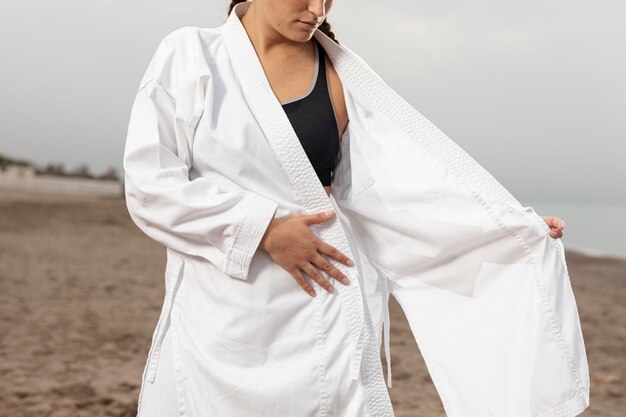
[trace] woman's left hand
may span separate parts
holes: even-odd
[[[549,235],[554,238],[561,238],[563,235],[564,225],[565,225],[563,220],[557,217],[547,216],[541,216],[550,228]]]

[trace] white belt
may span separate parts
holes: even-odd
[[[381,293],[383,312],[383,324],[384,346],[387,369],[387,383],[388,387],[392,387],[391,353],[390,346],[390,318],[388,302],[389,292],[388,277],[379,271],[379,278],[382,282],[382,289]]]

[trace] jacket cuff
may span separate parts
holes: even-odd
[[[235,237],[234,242],[228,255],[226,260],[225,273],[239,279],[247,280],[252,259],[277,209],[278,203],[272,200],[257,195],[253,201],[246,217]]]

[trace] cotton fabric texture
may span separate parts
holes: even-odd
[[[148,355],[138,401],[140,417],[270,417],[298,416],[385,417],[394,416],[379,354],[383,339],[389,365],[388,297],[391,293],[403,308],[448,417],[561,417],[578,415],[589,405],[589,375],[584,343],[561,241],[548,236],[549,228],[531,207],[523,207],[493,176],[393,90],[359,56],[343,44],[339,46],[319,30],[314,33],[341,79],[350,122],[341,142],[342,154],[328,198],[268,81],[240,19],[251,3],[237,3],[225,24],[214,28],[183,27],[170,33],[160,43],[140,83],[131,113],[124,156],[126,203],[132,219],[144,233],[167,247],[166,294]],[[351,285],[336,284],[332,295],[313,282],[317,297],[311,297],[258,246],[272,217],[318,212],[333,208],[338,215],[325,223],[311,226],[312,232],[356,261],[353,267],[330,261],[352,281]]]

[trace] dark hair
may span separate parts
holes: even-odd
[[[339,42],[335,37],[334,33],[332,32],[330,24],[328,23],[326,17],[324,20],[318,27],[320,30],[335,42],[339,45]],[[234,6],[239,3],[245,2],[247,0],[232,0],[228,10],[228,14],[229,16]]]

